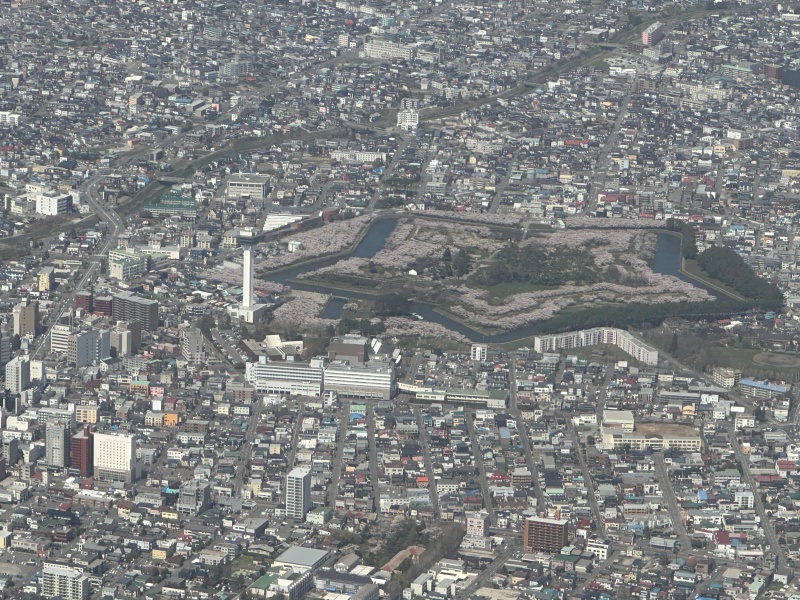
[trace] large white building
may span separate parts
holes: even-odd
[[[394,396],[396,389],[395,361],[383,362],[373,361],[366,365],[358,364],[352,364],[347,361],[335,361],[327,366],[324,376],[324,390],[337,392],[340,396],[370,399],[390,399]]]
[[[400,59],[409,61],[413,60],[415,53],[414,45],[400,43],[384,38],[373,38],[364,43],[364,54],[367,58],[388,59]]]
[[[258,362],[247,362],[246,367],[246,380],[255,387],[257,391],[273,394],[287,394],[313,396],[321,396],[323,387],[324,365],[324,359],[313,359],[310,363],[290,362],[268,362],[266,356],[260,356]]]
[[[30,386],[30,362],[27,357],[17,356],[7,363],[5,367],[5,387],[13,393],[21,393]]]
[[[285,501],[287,518],[303,521],[307,513],[311,507],[310,493],[311,481],[311,475],[310,470],[301,468],[295,468],[287,474],[286,485],[286,494]]]
[[[41,592],[42,596],[49,598],[61,597],[64,600],[88,600],[90,593],[89,577],[79,569],[62,566],[48,565],[43,568],[41,580],[42,586]]]
[[[100,330],[96,328],[91,328],[73,332],[69,336],[67,358],[68,362],[74,363],[76,367],[90,366],[110,357],[110,332],[107,330]]]
[[[228,198],[248,197],[255,200],[262,200],[267,197],[269,189],[269,177],[251,173],[239,173],[231,176],[228,181],[227,188],[227,194]]]
[[[117,433],[94,433],[94,475],[96,479],[107,481],[119,481],[129,483],[138,477],[138,466],[136,459],[135,447],[136,443],[133,435]]]
[[[534,350],[539,353],[550,352],[557,352],[570,349],[601,344],[615,345],[638,361],[648,365],[656,365],[658,361],[658,351],[626,331],[618,328],[600,327],[591,329],[541,336],[535,336],[534,341]]]
[[[35,211],[39,214],[49,216],[54,216],[67,214],[72,204],[72,195],[59,192],[53,190],[48,190],[29,194],[28,200],[35,202]]]

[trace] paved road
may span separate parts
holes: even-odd
[[[528,437],[527,424],[521,419],[517,401],[517,396],[516,357],[515,353],[509,353],[509,360],[510,409],[509,412],[516,420],[518,425],[517,429],[523,449],[526,461],[526,465],[532,476],[533,488],[537,497],[537,505],[540,512],[546,510],[546,502],[540,484],[538,472],[531,449],[531,445]]]
[[[739,439],[734,435],[731,442],[736,458],[742,468],[742,477],[748,488],[753,491],[755,502],[755,508],[761,520],[760,524],[768,541],[772,551],[776,556],[776,566],[780,568],[788,565],[784,548],[780,544],[771,520],[764,507],[761,497],[761,493],[750,470],[750,462],[743,452]]]
[[[350,400],[345,400],[341,405],[339,429],[334,462],[332,466],[332,475],[330,487],[328,491],[328,502],[327,506],[333,509],[335,506],[338,493],[339,482],[344,461],[344,451],[349,423]]]
[[[429,495],[432,507],[434,508],[434,518],[441,518],[441,512],[438,492],[430,452],[430,442],[427,429],[424,425],[422,410],[420,406],[415,406],[414,411],[419,432],[419,439],[423,452],[425,464],[426,474],[429,480]]]
[[[511,556],[514,550],[512,546],[509,545],[497,556],[493,562],[489,565],[475,578],[471,584],[456,594],[456,600],[464,600],[468,598],[484,585],[505,563]]]
[[[578,460],[580,465],[588,495],[588,499],[593,513],[598,532],[602,538],[606,538],[606,529],[603,522],[602,513],[599,506],[592,478],[592,474],[587,463],[583,447],[580,442],[579,436],[572,422],[571,418],[567,418],[567,428],[573,443]]]
[[[377,443],[376,445],[377,432],[375,414],[375,408],[373,404],[368,404],[367,409],[367,425],[369,449],[369,457],[370,475],[373,491],[373,512],[378,513],[380,510],[380,490],[379,461],[377,453]]]
[[[477,437],[474,416],[474,412],[468,411],[466,418],[466,422],[474,459],[478,472],[478,476],[485,507],[490,517],[490,524],[496,526],[497,522],[492,498],[489,491],[488,480],[488,475],[485,469],[482,456],[482,451]]]
[[[656,474],[660,482],[660,488],[662,492],[662,498],[666,501],[669,514],[673,524],[673,529],[679,538],[682,552],[687,553],[692,551],[691,540],[681,515],[679,505],[673,489],[671,480],[664,461],[664,456],[663,452],[657,452],[653,456]]]
[[[253,412],[250,418],[245,440],[240,452],[240,459],[237,465],[233,485],[234,488],[233,493],[234,498],[241,498],[241,493],[245,476],[247,472],[247,466],[252,454],[252,445],[256,436],[256,432],[264,406],[264,400],[259,400],[252,403]]]

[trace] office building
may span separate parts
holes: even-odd
[[[94,310],[93,296],[93,292],[89,291],[80,291],[75,294],[74,301],[75,307],[83,310],[91,314]]]
[[[286,514],[287,518],[303,521],[307,513],[311,507],[310,493],[311,483],[311,474],[310,470],[301,468],[295,468],[287,474],[285,503],[286,505]]]
[[[625,330],[607,327],[600,327],[591,329],[534,337],[534,350],[539,353],[554,352],[587,346],[602,344],[615,345],[635,359],[646,365],[658,365],[658,351],[635,337]]]
[[[345,361],[362,364],[367,362],[369,350],[369,338],[356,334],[346,334],[331,338],[328,349],[328,356],[330,360]]]
[[[13,322],[13,334],[22,337],[29,336],[34,336],[38,333],[39,311],[38,302],[27,299],[15,305],[12,312]]]
[[[300,362],[268,362],[267,356],[260,356],[258,362],[246,362],[246,379],[257,391],[272,394],[287,394],[313,396],[317,397],[322,394],[324,368],[324,359],[315,359],[308,363]]]
[[[200,364],[205,362],[206,358],[206,354],[204,350],[204,337],[201,331],[194,327],[183,327],[180,332],[180,337],[181,353],[183,357],[187,362]]]
[[[663,39],[664,35],[664,26],[661,22],[656,22],[647,27],[642,33],[642,45],[646,47],[655,45]]]
[[[254,251],[256,247],[263,239],[263,235],[250,227],[239,232],[238,240],[243,252],[243,278],[242,282],[243,292],[241,305],[229,307],[229,314],[247,323],[256,323],[266,310],[267,306],[263,304],[258,304],[255,296],[254,287]]]
[[[30,362],[27,357],[17,356],[6,364],[5,369],[5,387],[12,393],[20,393],[30,387]]]
[[[69,335],[67,358],[68,362],[73,364],[77,367],[88,366],[110,357],[110,332],[106,330],[101,330],[94,328],[74,332]]]
[[[94,433],[94,478],[104,481],[116,481],[129,483],[138,478],[138,466],[135,456],[135,439],[133,435],[116,433]]]
[[[238,173],[231,176],[228,181],[227,188],[227,197],[231,198],[248,197],[254,200],[262,200],[268,197],[270,187],[269,184],[269,177],[251,173]]]
[[[94,298],[94,314],[101,316],[111,316],[113,311],[113,297],[109,296],[104,296],[100,297]]]
[[[66,355],[69,351],[70,341],[70,337],[73,332],[75,332],[75,328],[70,323],[57,323],[50,328],[50,352],[59,355]]]
[[[489,526],[490,522],[488,513],[483,512],[479,512],[467,517],[466,530],[466,536],[471,537],[484,537],[489,535]]]
[[[90,477],[93,475],[94,449],[94,432],[89,426],[85,426],[72,436],[70,446],[70,467],[76,470],[84,477]]]
[[[141,344],[141,324],[137,321],[125,322],[120,320],[110,332],[110,347],[116,352],[116,356],[121,357],[131,356],[137,352]]]
[[[4,367],[11,359],[12,345],[12,336],[10,328],[7,323],[0,325],[0,368]]]
[[[565,518],[564,520],[535,517],[530,517],[525,520],[523,535],[523,545],[526,552],[535,552],[556,553],[560,552],[562,548],[568,544],[568,522]]]
[[[324,390],[336,392],[341,396],[368,399],[379,399],[388,400],[394,396],[396,390],[395,361],[384,362],[372,361],[367,365],[353,364],[338,361],[330,363],[324,372]]]
[[[16,438],[2,438],[2,457],[5,461],[6,467],[14,466],[20,459],[22,455],[19,449],[19,440]]]
[[[71,451],[70,426],[68,422],[58,421],[47,423],[45,430],[45,446],[46,464],[50,467],[54,467],[62,469],[70,466]]]
[[[90,593],[89,577],[81,569],[63,566],[48,565],[43,568],[41,579],[41,595],[47,598],[60,598],[64,600],[88,600]]]
[[[209,482],[201,479],[194,479],[182,483],[180,487],[176,507],[178,513],[184,516],[195,516],[202,513],[211,507],[211,486]]]
[[[141,323],[143,329],[149,331],[153,331],[157,329],[159,320],[158,305],[157,301],[140,297],[128,292],[123,292],[113,296],[112,309],[112,315],[114,319],[124,321],[131,321],[135,320]],[[95,301],[97,311],[97,305],[100,299]]]

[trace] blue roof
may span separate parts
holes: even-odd
[[[787,386],[781,386],[770,384],[766,382],[759,381],[751,379],[743,379],[740,381],[740,385],[752,387],[769,391],[777,393],[784,393],[788,392],[790,388]]]
[[[708,497],[708,495],[706,491],[701,489],[702,490],[698,490],[697,497],[698,495],[698,500],[703,501],[707,501]]]

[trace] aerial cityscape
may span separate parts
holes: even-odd
[[[0,588],[2,598],[84,600],[800,600],[800,3],[735,0],[465,0],[259,0],[255,2],[11,0],[0,14]]]

